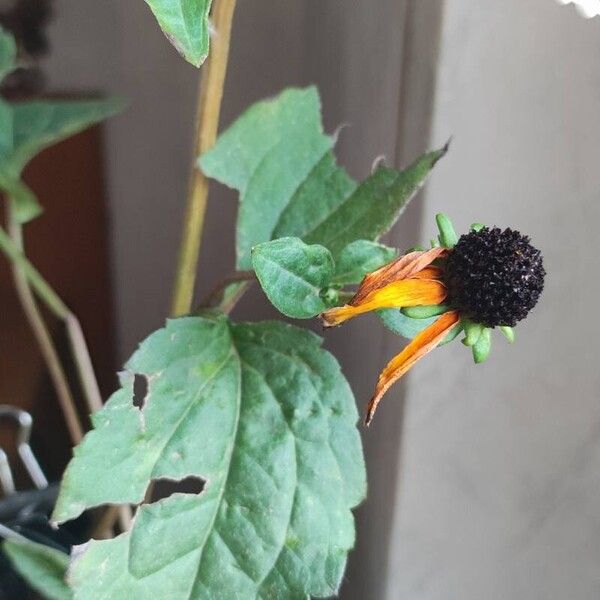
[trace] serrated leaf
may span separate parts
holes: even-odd
[[[65,580],[66,573],[69,563],[69,556],[55,549],[27,540],[15,540],[11,539],[4,542],[3,548],[17,572],[24,578],[31,587],[50,600],[72,600],[73,595]]]
[[[209,16],[211,4],[211,0],[145,0],[149,6],[163,31],[169,40],[186,60],[195,66],[200,67],[208,55],[210,38]]]
[[[0,27],[0,82],[11,72],[15,69],[17,52],[14,36],[6,32],[4,28]]]
[[[74,518],[85,509],[105,503],[139,503],[150,481],[159,477],[179,480],[193,475],[207,481],[202,494],[179,494],[140,508],[131,531],[110,541],[92,542],[72,565],[69,578],[79,600],[166,598],[170,600],[224,598],[283,598],[326,597],[335,593],[342,577],[348,551],[354,544],[354,528],[351,510],[365,495],[365,477],[360,438],[355,425],[358,417],[351,391],[334,358],[320,347],[322,340],[312,333],[279,323],[231,324],[223,317],[190,317],[169,321],[166,327],[151,335],[129,361],[121,387],[94,418],[94,430],[87,434],[67,469],[54,516],[60,521]],[[141,410],[133,406],[133,373],[147,377],[148,391]]]
[[[37,216],[42,211],[33,193],[20,179],[21,173],[26,164],[43,149],[119,112],[125,104],[119,98],[94,101],[30,101],[11,105],[0,100],[0,188],[15,202],[15,213],[20,222],[26,222]]]
[[[389,229],[426,178],[435,163],[445,153],[446,148],[423,156],[403,172],[381,167],[359,186],[336,163],[331,149],[335,140],[324,134],[321,120],[319,95],[314,87],[303,89],[287,89],[274,99],[257,103],[251,107],[220,136],[214,148],[200,157],[199,164],[205,174],[239,191],[240,201],[237,228],[237,262],[239,270],[250,267],[250,249],[257,244],[281,237],[297,237],[310,244],[321,244],[331,251],[335,259],[348,244],[360,239],[375,241]]]
[[[296,194],[304,195],[301,188],[314,169],[320,174],[316,183],[320,182],[326,169],[333,178],[337,174],[334,162],[327,157],[334,141],[324,134],[320,121],[320,102],[316,89],[312,87],[304,90],[289,89],[273,100],[264,101],[253,105],[230,127],[219,138],[214,148],[202,156],[200,164],[206,174],[240,191],[240,204],[237,226],[237,264],[239,269],[248,269],[251,263],[250,250],[258,244],[271,240],[281,214]],[[277,237],[294,236],[294,233],[286,233]]]
[[[262,288],[273,305],[285,315],[294,318],[311,318],[324,311],[328,306],[322,297],[321,291],[331,283],[335,267],[331,253],[321,245],[307,245],[297,238],[281,238],[254,247],[252,251],[252,264]]]
[[[446,147],[422,156],[406,169],[402,171],[381,167],[359,185],[355,191],[335,208],[322,223],[302,237],[308,243],[319,243],[327,247],[335,258],[350,243],[358,239],[377,240],[392,227],[410,201],[424,183],[435,164],[446,152]]]
[[[368,240],[356,240],[345,247],[340,253],[336,263],[336,267],[333,282],[341,285],[356,284],[360,283],[366,274],[371,272],[392,261],[397,255],[397,250]]]

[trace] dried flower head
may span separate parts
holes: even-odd
[[[388,389],[420,359],[442,343],[450,341],[464,331],[463,343],[471,348],[476,364],[485,361],[491,349],[491,330],[496,327],[512,342],[514,338],[513,325],[526,317],[537,302],[543,289],[545,273],[541,252],[531,245],[529,238],[511,229],[488,228],[481,225],[473,225],[470,232],[458,238],[450,221],[445,215],[436,216],[440,234],[430,250],[418,250],[406,254],[366,276],[354,296],[347,305],[330,309],[321,315],[326,327],[336,326],[358,315],[375,310],[394,308],[401,309],[406,316],[415,319],[437,317],[433,323],[423,329],[382,371],[367,411],[365,423],[369,424],[381,399]]]

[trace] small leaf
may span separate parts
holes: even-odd
[[[427,319],[435,316],[439,316],[450,309],[447,305],[439,304],[441,305],[421,306],[408,307],[401,310],[403,314],[412,319]]]
[[[481,230],[486,226],[480,223],[472,223],[470,227],[471,230],[477,232],[481,231]]]
[[[381,167],[359,186],[336,163],[332,151],[334,139],[324,134],[321,122],[320,102],[317,90],[313,87],[305,89],[288,89],[272,100],[260,102],[252,106],[221,135],[213,148],[199,159],[200,166],[206,175],[240,191],[240,206],[237,225],[237,265],[239,269],[248,269],[250,265],[250,249],[257,244],[281,237],[297,237],[310,244],[319,244],[328,248],[336,260],[346,246],[357,240],[375,241],[390,228],[427,177],[434,165],[446,152],[447,148],[424,155],[403,172]]]
[[[356,284],[360,283],[366,274],[372,272],[396,258],[398,252],[394,249],[368,240],[356,240],[345,247],[340,253],[337,261],[333,282],[342,285]]]
[[[6,31],[4,28],[0,27],[0,82],[11,72],[15,69],[17,52],[14,36]]]
[[[208,55],[210,38],[209,19],[211,0],[145,0],[149,6],[166,36],[184,58],[196,67],[200,67]]]
[[[483,325],[470,321],[469,319],[463,318],[462,321],[466,336],[463,342],[466,346],[473,347],[478,341],[484,330],[485,329]]]
[[[425,319],[417,319],[411,318],[402,313],[400,309],[384,309],[376,311],[379,317],[380,317],[384,325],[391,331],[396,334],[408,339],[413,339],[419,333],[435,321],[436,317]]]
[[[29,221],[40,213],[41,209],[33,193],[20,179],[21,173],[26,164],[43,149],[83,130],[92,125],[121,111],[125,103],[117,98],[97,101],[31,101],[11,105],[5,102],[0,102],[0,188],[14,201],[16,217],[21,222]]]
[[[500,331],[509,342],[510,343],[514,343],[516,338],[516,336],[515,331],[513,327],[505,326],[499,326]]]
[[[474,361],[477,364],[483,363],[488,358],[491,348],[491,329],[487,328],[483,328],[480,336],[476,343],[472,346],[472,350]]]
[[[458,241],[458,237],[451,221],[444,213],[440,213],[436,215],[436,220],[439,230],[439,240],[442,246],[446,248],[453,248]]]
[[[55,549],[27,540],[15,540],[11,539],[4,542],[3,549],[8,556],[17,572],[26,580],[28,584],[45,598],[52,600],[71,600],[74,596],[65,581],[66,574],[69,563],[69,556]]]
[[[179,481],[193,476],[206,482],[202,493],[177,493],[156,503],[141,505],[131,530],[109,541],[92,541],[70,566],[69,579],[78,600],[228,598],[285,598],[330,597],[337,592],[355,535],[351,509],[365,497],[365,473],[354,399],[335,359],[321,348],[322,339],[307,331],[280,323],[231,324],[224,316],[173,319],[143,342],[122,374],[122,387],[93,418],[94,428],[77,448],[65,474],[54,516],[60,521],[74,518],[88,508],[108,503],[141,503],[150,482],[158,477]],[[142,410],[134,405],[134,373],[147,379],[147,391]]]
[[[320,292],[331,283],[334,272],[334,263],[329,251],[322,246],[316,245],[309,246],[297,238],[281,238],[254,247],[252,251],[252,263],[259,281],[271,303],[282,313],[293,318],[312,318],[330,306]]]

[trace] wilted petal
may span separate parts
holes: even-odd
[[[456,326],[460,320],[459,311],[449,311],[441,316],[432,324],[416,336],[406,347],[403,351],[391,360],[381,373],[376,388],[375,393],[368,406],[365,422],[369,426],[380,401],[389,388],[396,382],[419,360],[441,343],[452,328]]]
[[[413,279],[395,281],[382,288],[374,290],[364,298],[360,304],[354,304],[354,299],[347,305],[328,310],[321,315],[326,327],[336,326],[353,317],[375,310],[387,308],[401,308],[415,306],[441,304],[446,298],[446,288],[440,281],[429,279]]]
[[[361,303],[363,299],[374,291],[384,287],[395,281],[403,280],[413,277],[418,273],[427,267],[435,260],[446,254],[448,250],[444,248],[434,248],[427,251],[418,251],[407,254],[391,262],[377,270],[365,276],[359,287],[357,292],[350,304],[355,305]]]

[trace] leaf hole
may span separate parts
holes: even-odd
[[[203,492],[206,482],[204,479],[196,476],[189,476],[179,480],[175,480],[167,478],[157,478],[152,480],[150,486],[151,490],[151,495],[147,502],[154,502],[158,500],[162,500],[168,498],[174,494],[198,495]]]
[[[146,399],[148,394],[148,379],[145,375],[139,374],[134,374],[133,395],[132,403],[134,407],[138,408],[140,411],[144,409],[146,403]]]

